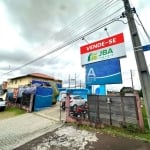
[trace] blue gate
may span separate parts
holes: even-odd
[[[52,88],[42,87],[37,87],[35,95],[34,104],[34,109],[33,107],[34,111],[38,111],[45,108],[50,107],[51,107],[52,103],[52,95],[53,91]]]

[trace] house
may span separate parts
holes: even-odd
[[[42,82],[49,82],[56,83],[60,88],[62,84],[62,80],[56,79],[55,78],[45,74],[39,73],[31,73],[33,74],[29,74],[21,76],[16,77],[9,79],[8,80],[7,84],[7,88],[18,88],[23,86],[30,85],[34,82],[36,81],[39,82],[37,81]]]

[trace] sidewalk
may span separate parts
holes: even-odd
[[[44,110],[37,112],[24,114],[19,116],[7,119],[1,120],[0,121],[0,150],[11,150],[15,148],[40,136],[43,135],[48,132],[52,131],[61,126],[62,126],[62,122],[59,121],[58,105],[45,110]]]
[[[61,108],[60,110],[60,104],[58,101],[57,104],[49,108],[41,110],[42,111],[34,112],[34,114],[35,114],[45,118],[59,122],[64,122],[65,120],[65,110],[64,112]]]

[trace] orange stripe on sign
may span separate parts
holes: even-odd
[[[80,54],[84,54],[87,53],[101,49],[112,46],[112,45],[116,45],[124,42],[124,38],[123,33],[118,34],[107,38],[105,38],[105,39],[94,42],[80,47]]]

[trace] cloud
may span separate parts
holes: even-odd
[[[27,0],[23,1],[17,0],[10,1],[12,0],[7,0],[3,1],[6,7],[8,12],[9,18],[14,27],[20,26],[22,36],[27,40],[31,42],[38,41],[42,41],[47,40],[49,36],[54,34],[59,30],[61,29],[74,18],[77,17],[80,11],[80,7],[84,8],[82,4],[82,6],[78,6],[78,2],[77,4],[76,1],[70,0],[42,0]]]
[[[65,43],[65,42],[82,34],[90,30],[95,27],[100,25],[117,15],[121,15],[123,10],[118,11],[117,13],[109,18],[105,19],[104,18],[109,15],[123,5],[123,3],[119,1],[111,5],[111,0],[97,2],[97,0],[84,0],[80,1],[68,0],[13,0],[0,0],[0,19],[1,17],[0,40],[3,41],[0,45],[0,57],[2,61],[0,68],[2,73],[6,71],[22,65],[35,59],[43,55],[48,54],[48,55],[37,61],[17,71],[11,73],[9,76],[15,76],[29,73],[34,72],[41,72],[47,74],[52,74],[57,77],[62,79],[66,82],[68,79],[68,74],[72,74],[77,73],[84,81],[84,74],[85,76],[84,68],[81,67],[80,60],[80,46],[86,44],[87,40],[89,43],[97,40],[105,38],[107,35],[103,28],[85,37],[86,40],[80,40],[74,44],[72,44],[52,54],[49,53]],[[132,46],[129,32],[128,25],[121,22],[116,21],[111,24],[106,26],[110,35],[115,34],[119,32],[125,32],[125,37],[127,53],[132,51]],[[145,6],[144,1],[134,2],[139,10],[140,9],[143,8],[142,13],[142,20],[147,23],[147,17],[144,17],[144,13],[149,11],[148,6]],[[129,67],[131,68],[126,67],[128,62],[132,61],[133,57],[129,57],[121,60],[122,68],[123,70],[132,68],[133,70],[135,63]],[[88,10],[94,6],[96,13],[88,16],[88,11],[86,14],[88,18],[79,20],[75,20],[77,18]],[[106,8],[102,7],[105,2],[112,7]],[[75,22],[63,30],[64,27],[74,21]],[[124,21],[126,22],[126,18]]]

